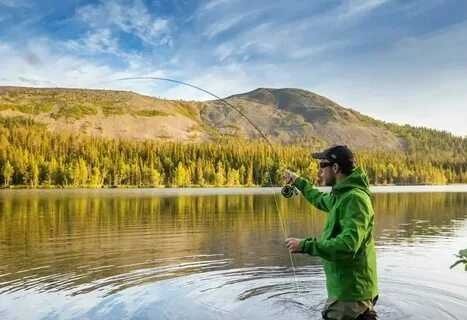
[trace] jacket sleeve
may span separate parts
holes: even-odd
[[[300,251],[315,256],[319,256],[324,259],[329,261],[346,260],[350,260],[354,258],[358,252],[367,235],[370,222],[369,211],[367,204],[362,198],[353,196],[343,200],[343,216],[340,220],[342,230],[335,238],[320,240],[313,238],[305,239],[300,242]]]
[[[332,206],[333,200],[333,196],[329,193],[324,192],[320,192],[314,185],[304,178],[298,177],[293,184],[297,189],[301,191],[306,200],[308,201],[317,208],[322,211],[329,212]]]

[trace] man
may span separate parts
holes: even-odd
[[[333,186],[330,193],[321,192],[307,180],[287,171],[285,175],[286,182],[296,187],[311,204],[323,211],[327,212],[326,222],[323,232],[319,238],[298,239],[290,238],[285,241],[291,253],[305,253],[322,258],[325,273],[328,296],[323,314],[324,319],[342,320],[365,319],[376,319],[376,314],[373,308],[378,296],[375,247],[373,238],[374,214],[371,202],[368,179],[364,171],[360,168],[355,168],[354,157],[350,149],[345,146],[335,146],[319,153],[315,153],[311,156],[320,161],[319,177],[326,186]]]

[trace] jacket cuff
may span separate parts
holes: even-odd
[[[293,183],[293,187],[294,185],[296,188],[302,192],[304,192],[303,191],[305,187],[309,182],[305,179],[301,177],[297,177]]]
[[[306,253],[310,255],[315,255],[314,252],[314,245],[316,240],[313,238],[306,238],[308,239],[304,239],[299,242],[299,247],[300,253]]]
[[[304,246],[305,248],[305,243],[306,239],[304,239],[300,241],[299,244],[299,252],[301,253],[305,253],[304,248],[305,250]]]

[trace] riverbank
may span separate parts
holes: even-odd
[[[280,192],[281,187],[198,187],[170,188],[160,187],[152,188],[132,186],[134,187],[112,188],[21,188],[2,188],[0,192],[22,192],[27,193],[42,192],[49,193],[47,192],[82,193],[95,193],[104,194],[109,193],[113,194],[117,193],[128,194],[151,195],[206,195],[217,194],[221,195],[238,194],[268,194]],[[403,193],[426,192],[467,192],[467,184],[453,184],[451,185],[411,185],[397,186],[393,185],[381,186],[369,186],[372,193]],[[330,191],[331,187],[317,187],[322,191]]]

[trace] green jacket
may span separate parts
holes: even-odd
[[[328,213],[325,226],[322,235],[317,239],[313,238],[305,239],[300,242],[300,248],[301,252],[321,257],[324,265],[328,295],[329,298],[352,301],[373,299],[378,293],[375,246],[373,238],[374,214],[371,202],[368,179],[364,171],[357,167],[350,175],[336,184],[330,193],[321,192],[309,182],[303,178],[297,178],[294,184],[303,194],[305,198],[317,208]]]

